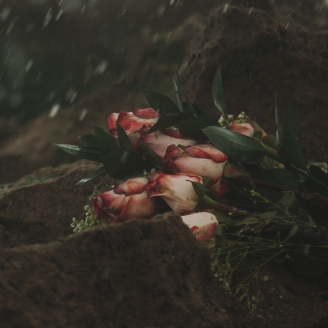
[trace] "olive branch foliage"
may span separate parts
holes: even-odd
[[[160,114],[160,118],[147,133],[151,133],[166,128],[175,127],[183,137],[196,139],[201,142],[211,141],[215,146],[228,156],[229,162],[247,174],[237,178],[224,179],[232,189],[224,198],[218,198],[207,192],[205,185],[193,183],[194,189],[204,204],[215,205],[216,210],[220,211],[216,238],[208,242],[211,253],[213,272],[223,284],[251,306],[249,288],[252,281],[256,280],[259,270],[266,264],[272,261],[285,261],[302,260],[307,261],[318,260],[327,261],[328,235],[327,215],[328,211],[328,173],[316,165],[307,165],[302,152],[301,137],[297,114],[294,108],[288,104],[285,110],[284,120],[281,124],[276,98],[275,119],[277,129],[275,135],[262,138],[252,138],[235,132],[229,129],[227,106],[224,99],[221,72],[219,67],[214,77],[212,87],[214,103],[221,115],[220,123],[215,119],[204,114],[198,106],[190,102],[178,72],[177,80],[186,101],[182,101],[177,84],[174,80],[176,103],[164,95],[154,91],[142,90],[151,107]],[[81,185],[106,173],[113,179],[124,180],[134,176],[142,175],[145,170],[149,172],[152,168],[162,169],[162,159],[146,145],[141,143],[144,157],[138,153],[122,127],[117,122],[118,143],[105,127],[94,125],[94,133],[80,136],[80,146],[61,144],[56,145],[70,154],[85,159],[102,163],[102,167],[93,172],[76,184]],[[264,157],[285,167],[263,170],[259,164]],[[230,213],[222,215],[222,211]]]

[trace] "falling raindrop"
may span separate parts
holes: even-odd
[[[33,60],[29,60],[26,65],[25,70],[27,73],[29,71],[33,64]]]
[[[87,109],[83,109],[80,115],[79,120],[79,121],[83,121],[88,111]]]
[[[49,9],[45,17],[44,24],[43,28],[47,26],[49,23],[52,17],[52,8],[49,8]]]
[[[51,118],[54,118],[57,114],[60,108],[60,105],[59,104],[55,104],[55,106],[54,104],[49,114],[50,119]]]
[[[0,19],[3,21],[5,21],[9,16],[11,12],[11,8],[9,7],[5,7],[2,11],[0,15]]]

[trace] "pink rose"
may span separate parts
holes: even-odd
[[[203,242],[213,237],[214,237],[217,225],[218,225],[218,221],[215,215],[211,213],[205,212],[196,212],[198,213],[190,214],[185,216],[181,216],[183,222],[187,225],[188,225],[198,241]]]
[[[164,170],[172,173],[190,173],[211,178],[213,184],[217,183],[221,178],[225,165],[228,159],[229,158],[211,143],[207,143],[203,144],[188,146],[186,147],[181,145],[177,146],[173,145],[169,146],[164,157]]]
[[[148,197],[161,196],[164,200],[170,207],[174,211],[179,214],[187,214],[193,211],[197,205],[199,198],[193,188],[191,181],[196,182],[203,183],[202,177],[192,174],[184,174],[180,173],[175,175],[165,174],[160,171],[158,171],[151,174],[148,179],[149,181],[145,188],[148,193]]]
[[[255,132],[255,131],[252,125],[248,123],[236,123],[234,122],[229,126],[230,130],[231,130],[238,133],[251,137],[253,137]]]
[[[103,217],[108,219],[111,223],[115,223],[133,219],[150,219],[155,213],[155,200],[147,197],[147,193],[144,188],[148,181],[147,178],[132,178],[127,180],[110,191],[93,197],[94,214],[98,217]]]
[[[159,113],[155,111],[155,110],[151,108],[146,109],[136,109],[131,112],[123,112],[110,114],[108,118],[108,122],[109,130],[114,137],[118,137],[117,136],[116,122],[120,124],[125,131],[129,136],[133,136],[135,132],[139,132],[143,125],[150,127],[154,125],[158,121]]]
[[[217,196],[221,196],[227,193],[231,190],[230,186],[226,185],[222,185],[220,181],[218,181],[218,182],[211,186],[207,189]]]
[[[194,140],[183,138],[180,134],[178,130],[170,128],[157,131],[153,133],[147,134],[145,133],[150,129],[145,126],[141,131],[141,135],[140,140],[144,143],[156,153],[163,158],[166,152],[167,147],[171,145],[179,145],[187,146],[196,144],[197,142]]]

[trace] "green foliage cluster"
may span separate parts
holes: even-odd
[[[93,207],[89,205],[85,205],[84,207],[85,213],[85,219],[78,220],[75,216],[72,220],[71,227],[73,228],[73,232],[75,233],[80,232],[86,229],[93,227],[97,225],[103,224],[107,222],[105,218],[99,218],[93,213],[94,209]],[[106,191],[111,189],[114,185],[115,181],[113,180],[108,184],[100,184],[95,186],[92,194],[90,195],[89,200],[91,201],[94,196],[98,194],[100,194]]]
[[[100,224],[106,223],[106,220],[103,218],[97,218],[93,213],[93,207],[86,205],[84,208],[86,212],[86,216],[84,220],[83,219],[79,221],[74,217],[72,220],[71,227],[74,228],[73,231],[74,233],[83,231],[84,230],[88,228],[93,227]]]
[[[282,125],[278,113],[277,104],[275,110],[277,130],[275,135],[262,138],[262,134],[252,138],[233,131],[228,127],[232,117],[227,113],[227,106],[224,100],[221,73],[219,68],[213,80],[212,90],[214,102],[222,116],[219,122],[203,113],[201,109],[190,102],[183,86],[180,76],[176,75],[186,101],[181,100],[178,88],[175,82],[176,102],[162,94],[148,90],[143,91],[151,107],[160,114],[160,118],[147,133],[151,133],[166,128],[175,127],[183,137],[197,139],[200,143],[209,141],[228,156],[230,163],[244,173],[237,178],[224,179],[231,187],[231,191],[224,199],[216,198],[207,191],[208,181],[204,180],[204,184],[193,183],[194,189],[204,204],[209,204],[218,211],[230,212],[228,217],[218,214],[220,222],[215,240],[211,246],[213,272],[230,289],[251,304],[248,292],[250,284],[257,275],[261,267],[270,261],[283,261],[296,259],[313,260],[328,260],[328,223],[319,213],[328,212],[328,174],[318,165],[307,165],[302,152],[300,130],[296,111],[291,106],[287,106]],[[94,135],[89,134],[80,137],[80,147],[69,145],[57,145],[62,149],[69,153],[86,159],[103,163],[103,167],[89,175],[77,184],[82,184],[102,174],[108,173],[113,179],[126,179],[132,176],[142,175],[143,170],[162,169],[162,162],[158,155],[145,145],[141,143],[144,153],[144,157],[138,153],[122,127],[117,123],[118,141],[103,127],[94,126]],[[91,209],[87,209],[87,220],[78,223],[74,222],[74,228],[79,231],[98,221],[90,214]],[[264,170],[261,162],[268,168]],[[305,244],[309,250],[304,252]]]

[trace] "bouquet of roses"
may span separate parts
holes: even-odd
[[[133,219],[151,219],[155,214],[173,211],[180,215],[184,223],[188,225],[197,239],[203,242],[217,235],[223,237],[217,247],[220,251],[213,257],[213,265],[220,265],[217,260],[222,257],[224,247],[231,247],[231,239],[236,240],[233,244],[239,255],[235,257],[238,265],[244,261],[245,249],[255,249],[257,254],[270,248],[270,253],[266,257],[271,259],[281,254],[290,252],[298,239],[315,246],[324,244],[328,238],[325,227],[322,231],[318,226],[328,225],[318,216],[320,225],[311,217],[322,210],[328,211],[328,178],[325,163],[307,164],[303,157],[300,134],[296,111],[290,106],[285,110],[284,124],[280,125],[277,106],[275,111],[277,128],[275,136],[266,134],[258,125],[243,113],[236,118],[228,114],[223,95],[221,72],[218,68],[212,87],[214,102],[221,114],[219,121],[204,114],[200,108],[190,102],[185,92],[179,74],[178,78],[186,101],[182,101],[176,84],[176,102],[155,91],[143,90],[151,108],[111,114],[108,119],[108,129],[94,125],[94,135],[87,134],[80,137],[81,146],[57,145],[65,151],[85,159],[102,163],[102,167],[89,175],[77,184],[82,184],[105,173],[115,180],[115,186],[105,192],[93,196],[92,215],[113,224]],[[278,251],[272,255],[272,248]]]

